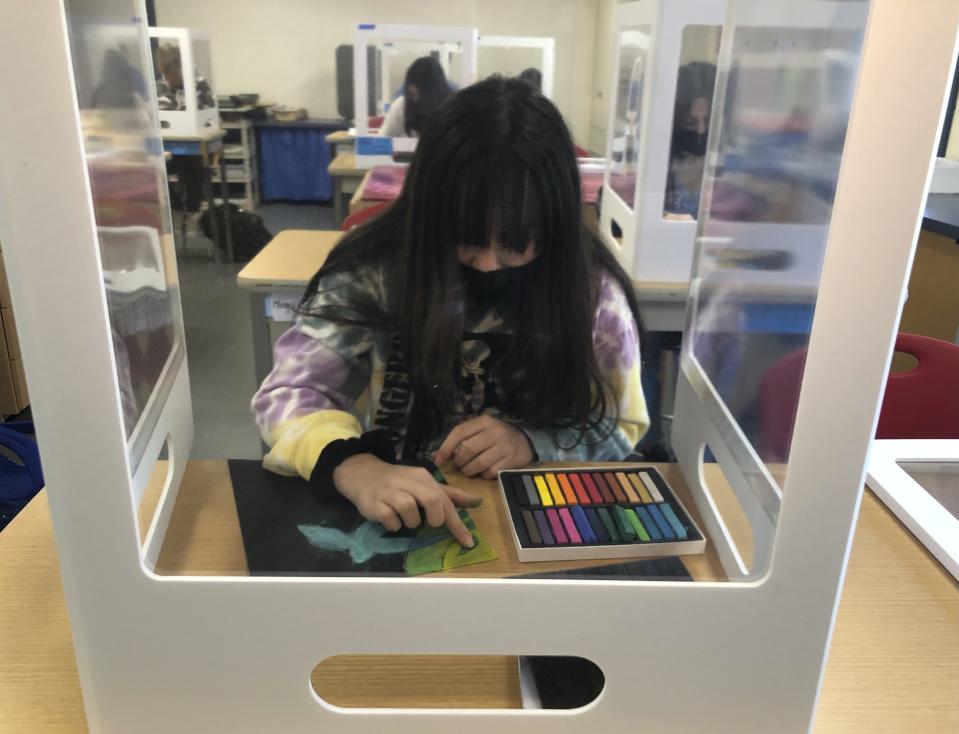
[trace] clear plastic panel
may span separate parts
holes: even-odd
[[[690,25],[683,29],[681,48],[681,65],[678,71],[669,167],[664,205],[664,216],[668,218],[696,219],[698,215],[708,135],[710,124],[722,26]]]
[[[164,161],[150,79],[152,71],[144,40],[145,28],[140,21],[107,25],[89,20],[109,14],[116,18],[131,18],[129,0],[72,0],[68,3],[71,44],[84,143],[98,230],[105,291],[113,333],[115,360],[132,462],[136,467],[183,354],[177,275],[171,232]],[[162,40],[171,55],[166,59],[172,63],[179,47]],[[110,12],[103,5],[114,6]]]
[[[480,45],[477,52],[477,79],[483,79],[495,74],[512,77],[518,77],[526,73],[523,77],[541,90],[543,63],[543,53],[541,49],[524,47],[494,46],[486,46]],[[539,83],[534,82],[538,77]]]
[[[959,462],[898,462],[902,469],[914,480],[918,483],[955,518],[959,519]]]
[[[694,301],[685,345],[761,460],[779,481],[784,476],[830,220],[867,15],[868,2],[772,2],[757,0],[737,3],[733,42],[729,74],[720,73],[699,229],[699,251],[693,286]],[[758,16],[769,20],[760,27],[755,24]]]
[[[651,38],[651,26],[645,25],[621,30],[619,34],[619,47],[617,85],[615,91],[615,115],[611,132],[611,164],[609,180],[613,191],[631,210],[634,205],[641,130],[642,100],[647,61]]]
[[[184,88],[183,65],[183,56],[180,39],[172,37],[156,37],[150,42],[153,55],[153,70],[156,87],[158,106],[160,110],[169,111],[181,111],[186,109],[186,102]]]
[[[210,109],[215,107],[215,98],[210,47],[209,40],[194,38],[192,42],[194,69],[196,86],[197,104],[198,109]]]

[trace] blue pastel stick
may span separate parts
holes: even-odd
[[[663,503],[658,506],[678,538],[685,541],[688,537],[687,531],[678,518],[671,507],[667,503]]]
[[[607,531],[595,509],[590,508],[586,508],[585,512],[591,525],[594,536],[599,540],[597,542],[607,543],[610,539],[609,535]]]
[[[545,545],[555,545],[555,541],[548,522],[542,510],[534,510],[533,513],[534,517]]]
[[[569,507],[570,512],[584,542],[589,543],[594,543],[598,542],[583,508],[577,504]]]
[[[650,514],[644,506],[638,506],[634,508],[644,526],[645,526],[650,536],[653,541],[663,541],[663,536],[655,522]]]
[[[658,505],[653,504],[648,506],[648,510],[662,533],[665,539],[669,541],[677,539],[669,524],[663,515]]]

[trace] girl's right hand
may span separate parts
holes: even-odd
[[[482,498],[453,487],[436,482],[425,468],[394,465],[384,462],[371,454],[359,454],[350,457],[337,466],[333,473],[333,481],[338,490],[353,503],[365,518],[381,523],[389,531],[398,531],[402,527],[415,528],[421,525],[420,507],[424,510],[427,524],[432,527],[446,526],[458,542],[465,547],[473,547],[472,534],[459,516],[456,507],[476,507],[482,503]]]

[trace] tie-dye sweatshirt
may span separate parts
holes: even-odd
[[[388,428],[402,435],[410,407],[408,378],[396,340],[386,330],[335,323],[320,317],[301,315],[290,329],[279,338],[274,350],[274,367],[253,398],[252,408],[263,439],[272,448],[264,460],[265,468],[284,475],[297,475],[308,479],[323,449],[332,441],[357,437],[369,429]],[[618,423],[610,432],[612,416],[576,442],[579,431],[573,428],[532,428],[498,409],[494,363],[510,331],[495,309],[484,311],[468,303],[465,316],[459,403],[444,430],[418,449],[425,454],[436,449],[454,425],[479,413],[489,413],[524,429],[540,461],[585,461],[620,460],[630,453],[650,424],[641,385],[637,327],[620,284],[604,271],[600,276],[598,303],[594,320],[593,343],[599,367],[613,390],[618,412]],[[329,274],[321,279],[316,295],[306,304],[308,311],[333,306],[351,310],[356,303],[388,304],[383,270],[371,267],[359,272]]]

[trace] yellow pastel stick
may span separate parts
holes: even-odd
[[[635,474],[630,474],[629,479],[638,493],[643,503],[652,503],[653,499],[648,490]]]
[[[554,505],[559,506],[564,506],[567,504],[561,489],[555,475],[551,473],[545,474],[546,481],[553,496]]]
[[[533,477],[535,485],[539,494],[541,502],[544,507],[550,507],[554,504],[546,483],[543,477],[539,475]]]

